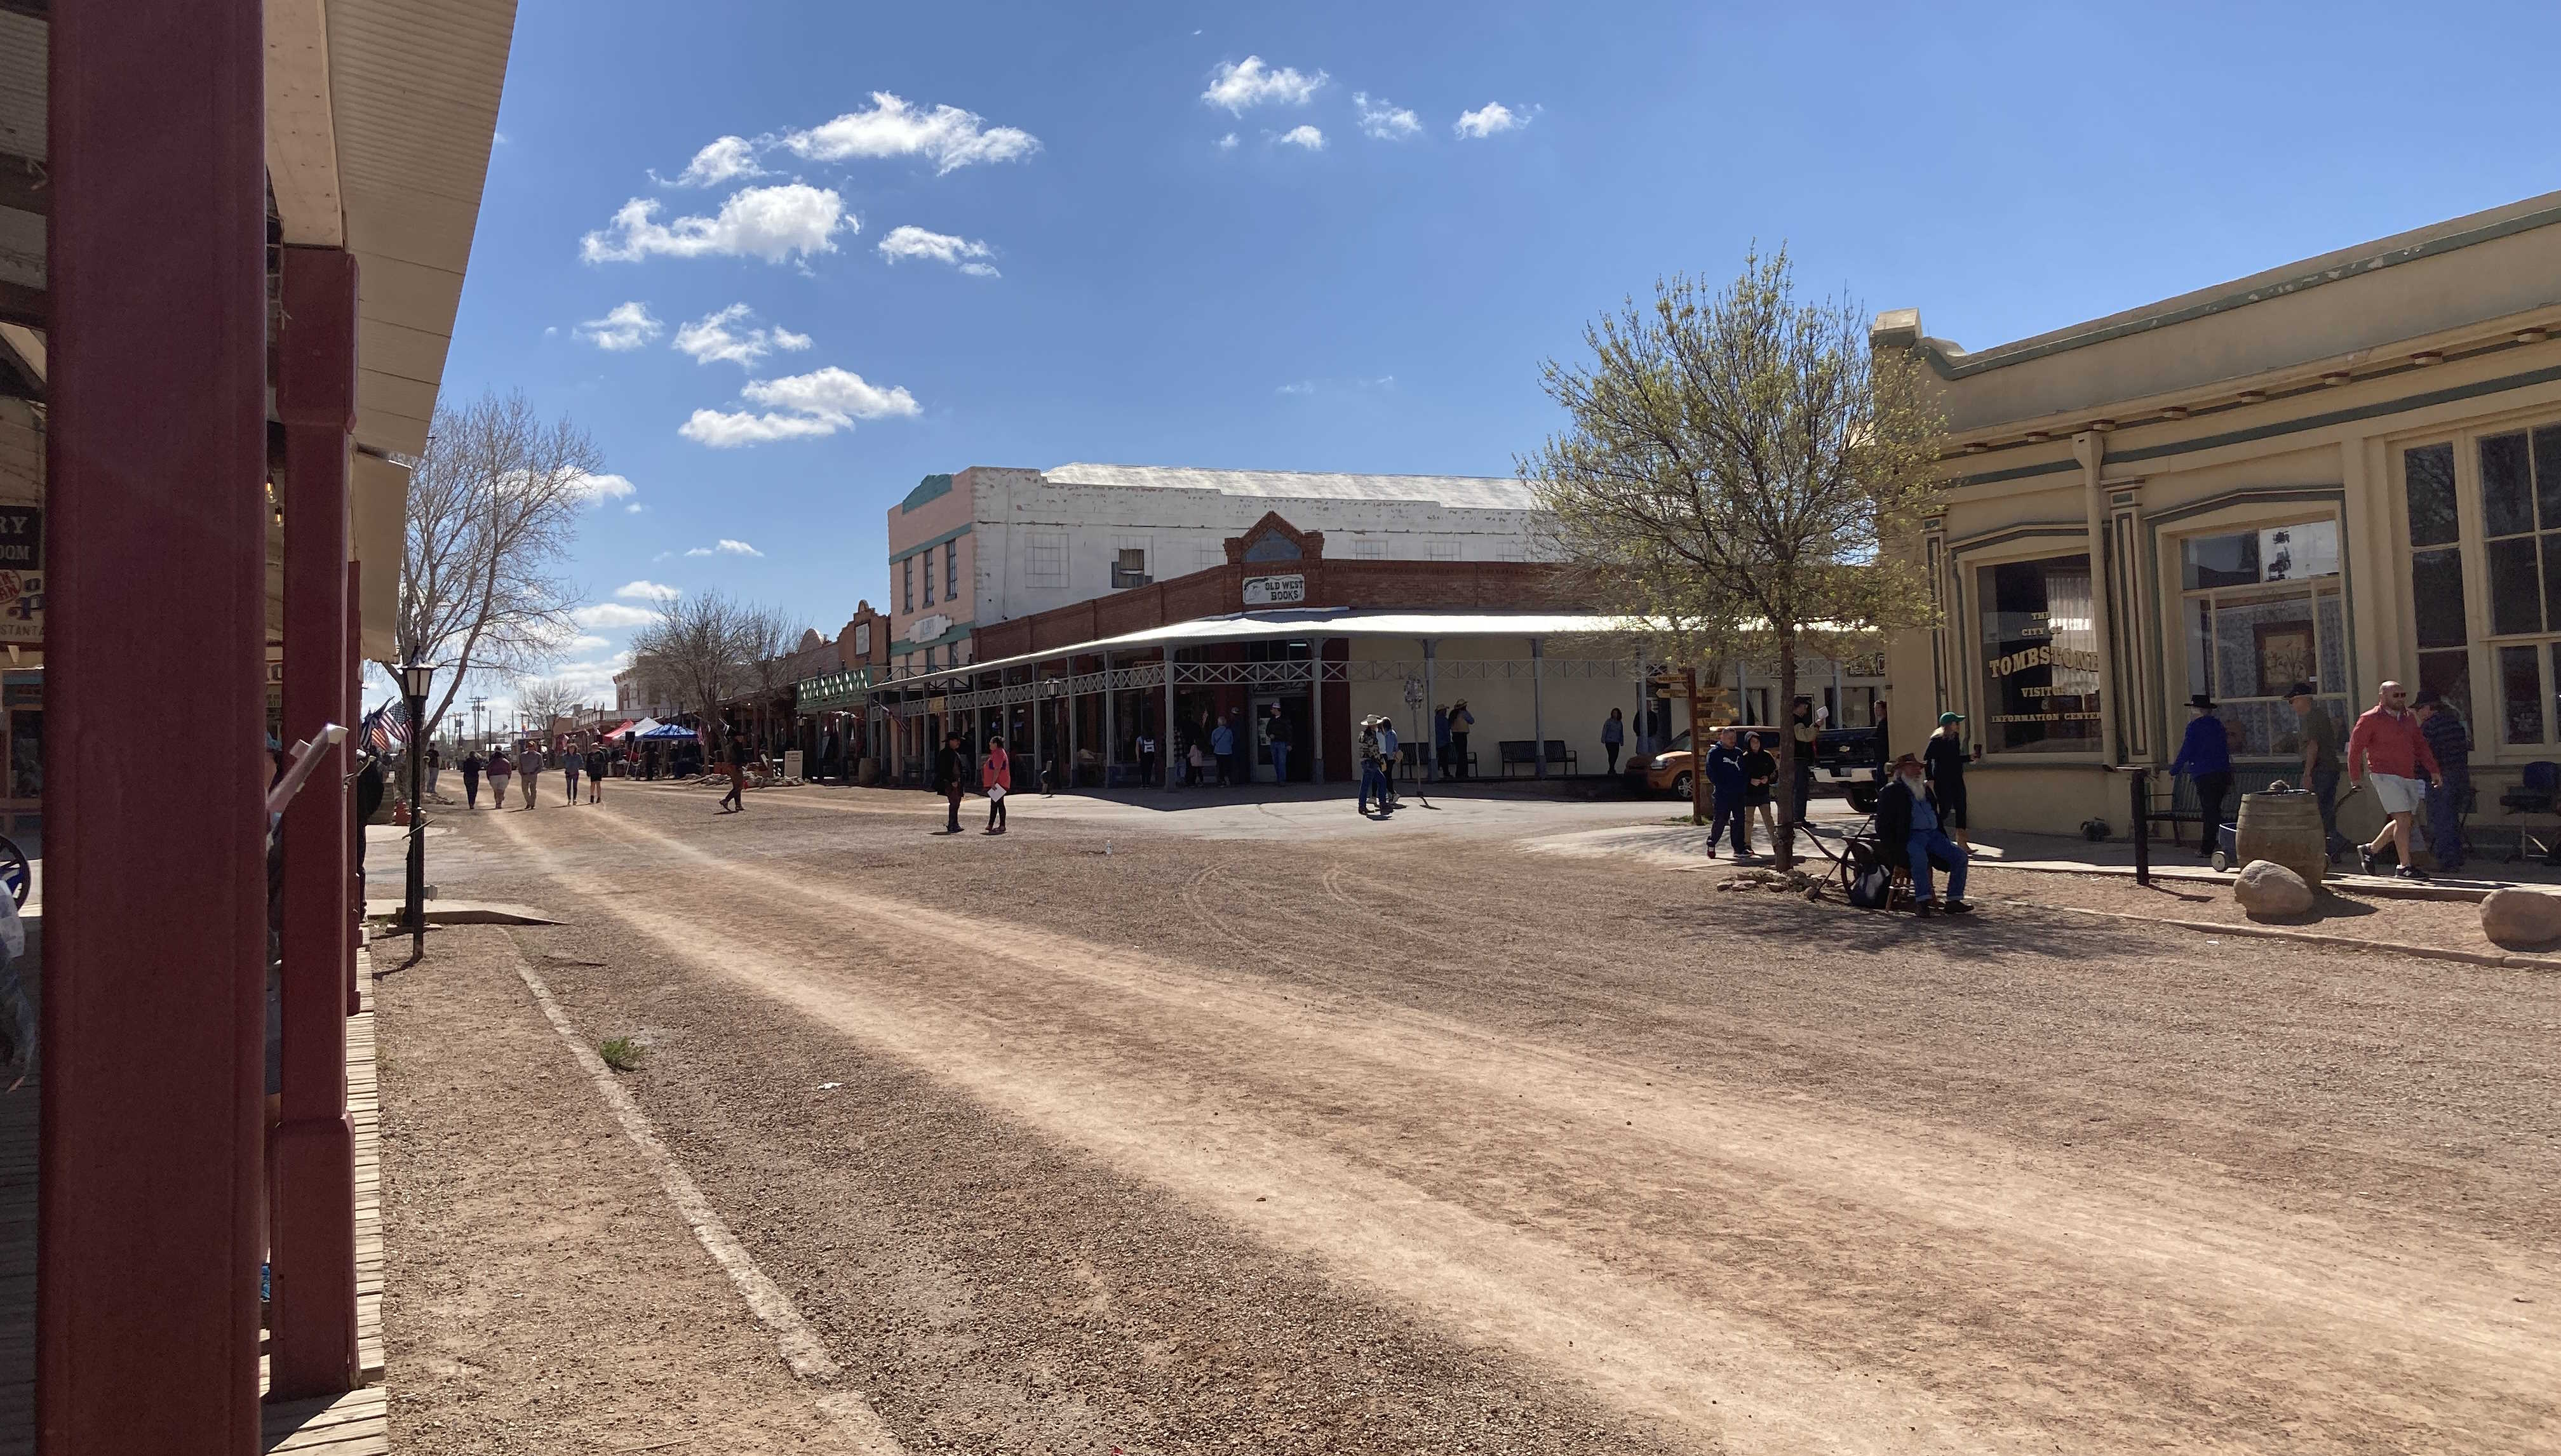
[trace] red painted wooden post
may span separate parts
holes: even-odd
[[[345,939],[345,1011],[351,1018],[361,1011],[361,993],[357,978],[357,948],[362,944],[364,920],[364,887],[359,867],[364,826],[353,823],[352,793],[345,812],[350,816],[350,856],[343,892],[347,900],[342,910]],[[353,730],[361,722],[363,661],[362,634],[362,563],[350,561],[347,566],[346,662],[343,717],[339,720]],[[354,762],[354,745],[351,738],[347,762]]]
[[[269,1400],[298,1399],[350,1389],[357,1373],[353,1136],[346,1105],[345,1048],[350,815],[342,744],[314,774],[283,818],[281,1120],[273,1136],[270,1193],[271,1263]],[[281,329],[276,358],[276,406],[285,430],[283,613],[283,742],[309,739],[343,712],[348,675],[348,440],[355,409],[357,271],[353,255],[341,249],[288,245],[280,253]]]
[[[249,1456],[258,1448],[257,1300],[266,881],[264,871],[265,239],[261,7],[254,0],[85,0],[50,12],[51,315],[48,905],[38,1259],[37,1448],[48,1456],[116,1452]],[[186,720],[184,770],[175,776],[136,771],[134,702],[143,687]]]

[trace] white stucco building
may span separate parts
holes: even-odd
[[[929,476],[888,513],[889,595],[894,625],[891,667],[918,672],[971,662],[975,628],[1224,564],[1224,543],[1275,511],[1302,530],[1324,533],[1328,555],[1355,560],[1512,562],[1547,559],[1545,516],[1524,484],[1507,478],[1220,470],[1070,463],[1045,470],[984,467]]]

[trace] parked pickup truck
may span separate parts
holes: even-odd
[[[1873,812],[1877,787],[1874,777],[1875,733],[1874,728],[1844,728],[1819,731],[1815,747],[1815,782],[1817,793],[1826,787],[1838,787],[1858,812]],[[1688,798],[1697,763],[1686,728],[1676,735],[1665,751],[1631,757],[1622,768],[1622,777],[1632,792],[1668,794],[1675,798]],[[1777,729],[1738,725],[1737,734],[1758,732],[1775,745]]]

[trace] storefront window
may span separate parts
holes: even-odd
[[[2561,717],[2554,712],[2554,694],[2561,691],[2561,423],[2481,438],[2476,446],[2490,635],[2511,640],[2496,643],[2500,741],[2508,745],[2539,746],[2549,743]],[[2428,685],[2429,654],[2422,654],[2423,687]],[[2422,451],[2405,452],[2405,466],[2413,465]],[[2422,616],[2421,645],[2432,645]],[[2444,453],[2451,465],[2452,446],[2429,447]]]
[[[1976,569],[1979,610],[1978,658],[1985,721],[1980,725],[1981,743],[1986,752],[2095,753],[2101,749],[2099,659],[2092,599],[2091,558],[2080,555],[1981,566]]]
[[[2323,705],[2334,718],[2346,722],[2344,617],[2339,585],[2339,535],[2336,521],[2317,521],[2189,539],[2182,543],[2184,631],[2190,692],[2214,696],[2237,752],[2246,756],[2290,756],[2300,752],[2299,723],[2286,698],[2291,687],[2307,681],[2323,691]]]

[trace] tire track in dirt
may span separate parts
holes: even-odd
[[[2359,1250],[2325,1247],[2261,1228],[2234,1227],[2231,1205],[2160,1211],[2045,1185],[1979,1150],[1915,1149],[1906,1140],[1807,1127],[1802,1113],[1761,1112],[1728,1101],[1715,1108],[1718,1130],[1683,1129],[1673,1152],[1723,1165],[1775,1186],[1801,1184],[1810,1170],[1836,1184],[1817,1193],[1937,1224],[1943,1232],[2027,1245],[2053,1260],[2114,1266],[2118,1275],[2211,1307],[2231,1300],[2239,1313],[2283,1306],[2295,1325],[2362,1327],[2368,1345],[2378,1330],[2415,1331],[2499,1362],[2529,1388],[2552,1371],[2541,1323],[2483,1326],[2475,1316],[2431,1308],[2445,1302],[2479,1310],[2491,1291],[2449,1280],[2444,1269],[2400,1270],[2368,1258]],[[1232,984],[1205,968],[1161,962],[822,886],[757,884],[761,899],[824,903],[852,913],[852,923],[895,925],[901,938],[924,934],[976,958],[999,957],[1051,978],[1067,976],[1101,990],[1152,998],[1164,1014],[1214,1015],[1235,1024],[1194,1050],[1214,1059],[1220,1041],[1289,1041],[1292,1064],[1306,1071],[1346,1057],[1429,1072],[1482,1096],[1529,1087],[1540,1094],[1534,1110],[1594,1129],[1622,1121],[1614,1114],[1648,1101],[1631,1069],[1483,1035],[1479,1030],[1375,1005],[1360,1006],[1362,1025],[1349,1025],[1248,983]],[[719,860],[645,827],[622,825],[631,842],[668,848],[716,867]],[[765,989],[803,999],[850,995],[846,988],[794,983]],[[1609,1093],[1598,1098],[1558,1093],[1597,1078]],[[2249,1399],[2246,1388],[2205,1391],[2209,1398]],[[1325,1179],[1354,1178],[1336,1155]],[[2193,1271],[2182,1280],[2162,1282],[2164,1269]],[[1987,1204],[1984,1190],[1995,1187],[2007,1200]],[[1072,1014],[1073,1004],[1048,1009],[1053,1017]],[[1664,1135],[1649,1115],[1647,1137]]]

